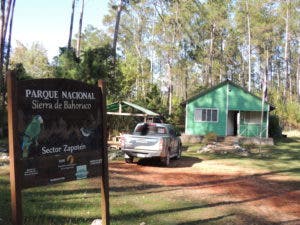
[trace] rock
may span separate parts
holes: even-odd
[[[95,219],[92,223],[91,225],[102,225],[102,220],[100,219]]]
[[[239,155],[246,157],[250,156],[249,155],[249,154],[246,150],[245,152],[241,152]]]
[[[114,160],[117,156],[117,155],[114,151],[114,153],[109,154],[108,158],[110,159],[108,160]]]
[[[217,146],[213,144],[208,144],[210,145],[205,146],[210,149],[213,149]]]
[[[9,162],[9,156],[5,154],[1,154],[0,156],[0,160],[5,162]]]
[[[234,144],[233,147],[236,149],[241,149],[241,148],[238,144]]]
[[[198,153],[204,153],[212,151],[210,149],[206,147],[203,147],[196,152]]]
[[[244,151],[243,152],[247,151],[248,152],[245,148],[240,148],[240,151]]]
[[[113,152],[112,152],[108,154],[108,156],[109,160],[113,160],[117,158],[125,156],[124,155],[124,153],[122,151],[118,150]]]
[[[144,222],[140,223],[140,225],[147,225],[145,224],[147,223]]]

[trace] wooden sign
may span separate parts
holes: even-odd
[[[92,177],[101,176],[104,184],[103,188],[108,189],[108,184],[106,137],[105,98],[103,89],[77,81],[64,79],[44,79],[16,81],[13,75],[8,74],[8,103],[9,133],[11,168],[14,172],[12,185],[19,185],[11,188],[17,192],[26,188],[47,185],[56,183],[83,179]],[[108,198],[108,194],[102,197]],[[105,208],[109,205],[105,202]],[[108,190],[102,191],[107,194]],[[17,211],[22,209],[12,209]],[[16,224],[20,225],[20,221]],[[12,195],[12,202],[14,198]]]

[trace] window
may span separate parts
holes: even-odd
[[[166,133],[166,129],[162,127],[163,128],[157,128],[157,133],[160,134],[165,134]]]
[[[251,111],[247,112],[244,112],[244,122],[248,124],[260,124],[261,122],[261,112]],[[266,118],[266,113],[264,113],[264,118]]]
[[[203,112],[201,114],[202,116],[200,120],[201,121],[206,121],[207,120],[206,117],[206,110],[202,109],[204,110],[199,109]]]
[[[139,125],[138,125],[135,130],[134,133],[140,133],[141,135],[154,134],[162,135],[167,133],[167,131],[165,127],[155,126],[157,125],[153,124],[144,123]]]
[[[218,121],[218,111],[216,110],[212,110],[212,121]]]
[[[207,121],[212,121],[212,119],[210,118],[212,118],[211,114],[212,110],[211,109],[207,109]]]
[[[195,122],[218,122],[218,109],[211,109],[201,108],[203,109],[196,108],[194,114],[194,118]]]

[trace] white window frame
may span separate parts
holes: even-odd
[[[218,123],[219,121],[219,109],[217,108],[195,108],[194,111],[194,122],[201,122]],[[217,113],[217,120],[215,121],[212,120],[213,118],[212,113],[214,109]],[[207,119],[207,111],[210,110],[211,110],[211,118],[210,116],[211,120],[209,121]],[[206,112],[206,120],[202,120],[202,113],[204,109]],[[197,112],[198,110],[198,114]]]
[[[244,114],[244,124],[247,124],[252,125],[250,124],[256,125],[261,123],[261,114],[260,116],[261,112],[257,111],[246,111]],[[254,113],[257,114],[257,117],[255,117],[253,115]],[[254,119],[255,118],[257,119],[257,121],[253,121]],[[249,118],[247,118],[247,113],[249,116]],[[265,113],[267,112],[264,112],[264,116],[265,118]]]

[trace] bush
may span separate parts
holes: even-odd
[[[0,117],[1,115],[0,122],[0,138],[5,137],[7,137],[8,132],[7,121],[7,115],[6,110],[2,110],[2,108],[0,108]]]
[[[218,141],[217,140],[217,134],[212,132],[207,133],[204,137],[203,142],[204,144],[208,144],[214,142]]]
[[[282,137],[282,129],[280,125],[280,121],[278,116],[274,115],[270,115],[269,120],[269,136],[274,138],[278,138]]]

